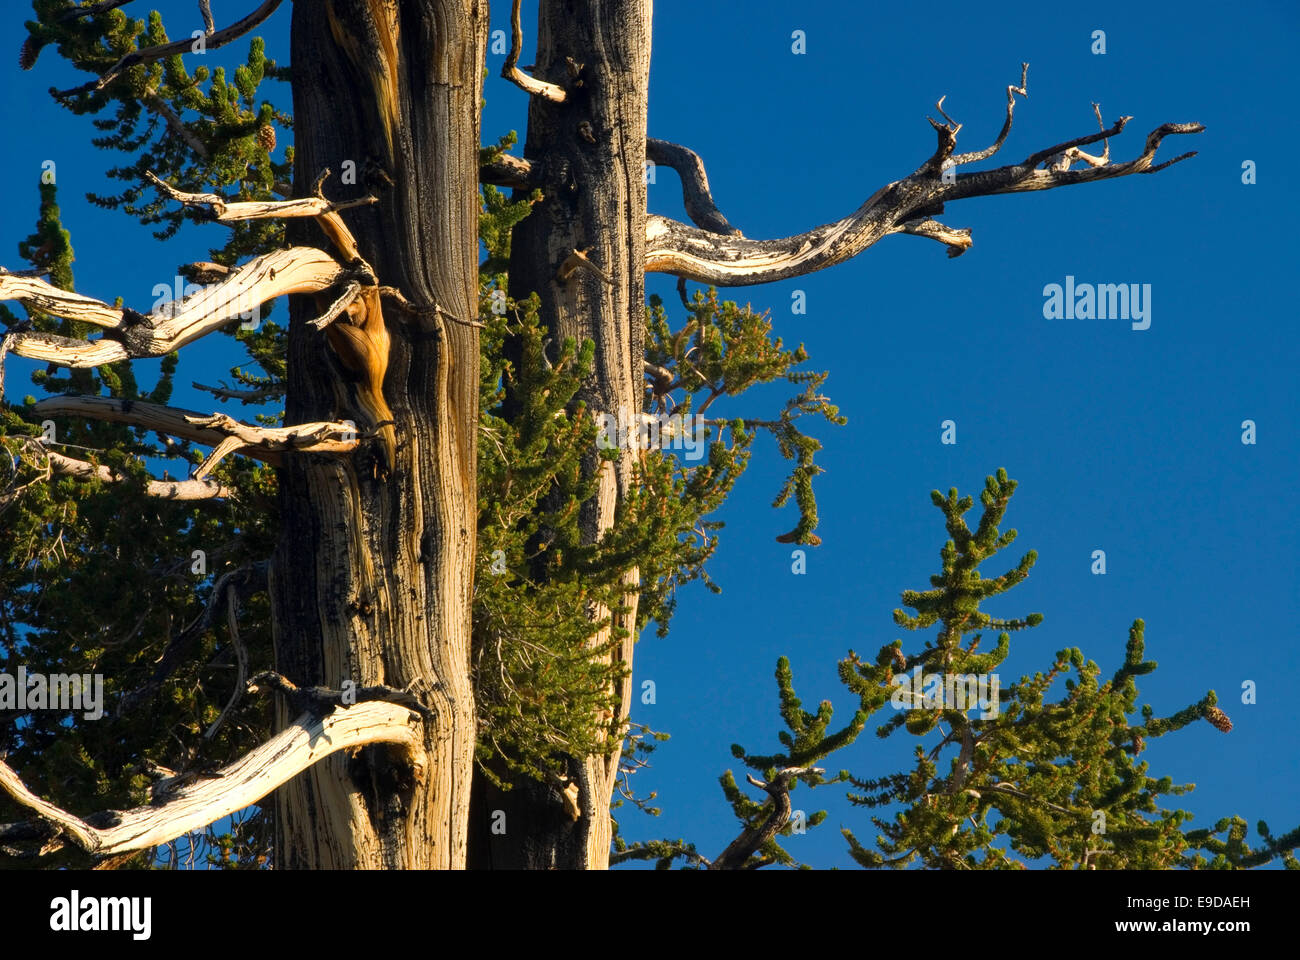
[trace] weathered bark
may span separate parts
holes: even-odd
[[[280,475],[282,532],[270,577],[277,670],[301,686],[386,685],[410,690],[434,715],[424,723],[425,772],[421,777],[405,755],[369,746],[352,759],[336,753],[288,783],[276,795],[277,865],[282,868],[453,868],[463,866],[476,716],[469,672],[470,610],[475,544],[475,437],[477,417],[478,341],[473,327],[389,313],[382,327],[364,329],[376,351],[388,340],[383,395],[396,432],[392,460],[361,450],[349,460],[286,452]],[[475,0],[322,0],[293,6],[292,31],[297,196],[305,196],[320,170],[355,163],[356,186],[327,181],[324,190],[343,200],[375,191],[380,202],[342,214],[379,282],[396,288],[417,306],[441,305],[458,317],[476,313],[479,113],[487,22],[486,3]],[[286,424],[342,417],[377,426],[365,395],[365,372],[341,363],[322,333],[307,324],[332,297],[291,304]],[[355,303],[368,326],[380,309],[377,295]],[[293,220],[290,230],[324,246],[316,226]],[[281,706],[278,727],[290,720]]]
[[[34,795],[8,766],[0,761],[0,791],[37,814],[37,822],[6,825],[24,839],[44,838],[41,853],[57,850],[66,840],[96,857],[145,850],[189,833],[261,800],[268,791],[302,769],[323,765],[322,757],[376,743],[385,743],[417,779],[424,774],[420,714],[404,706],[386,702],[369,702],[336,709],[324,715],[305,711],[275,737],[227,767],[191,781],[176,776],[177,783],[160,782],[152,788],[157,803],[97,818],[98,826],[77,817]]]
[[[541,297],[541,315],[559,343],[570,337],[595,341],[595,375],[580,393],[589,411],[639,416],[642,398],[646,195],[644,172],[652,3],[648,0],[579,0],[562,4],[543,0],[540,8],[534,78],[564,88],[564,100],[532,97],[524,155],[545,198],[513,231],[509,294],[520,299],[535,291]],[[473,867],[604,869],[608,864],[611,835],[609,807],[621,746],[615,742],[608,757],[572,758],[569,777],[578,786],[578,817],[575,822],[559,790],[528,782],[504,794],[483,780],[476,786]],[[615,470],[606,468],[599,496],[585,506],[581,520],[584,536],[593,542],[612,525],[619,497],[628,490],[634,458],[628,450]],[[629,634],[618,654],[630,672],[618,693],[621,719],[627,717],[631,693],[631,665],[639,578],[636,569],[627,572],[626,612],[615,619]],[[590,268],[560,269],[579,250],[610,282]],[[506,834],[493,836],[490,827],[492,810],[506,812]],[[609,637],[604,632],[593,639],[599,644]]]

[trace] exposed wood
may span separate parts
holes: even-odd
[[[1198,123],[1163,124],[1148,135],[1142,154],[1124,163],[1109,163],[1109,143],[1101,156],[1087,155],[1077,148],[1120,134],[1130,118],[1122,117],[1110,128],[1038,151],[1019,163],[974,173],[953,172],[945,179],[945,171],[990,157],[1001,148],[1010,129],[1016,93],[1026,93],[1024,70],[1020,87],[1010,85],[1005,123],[995,143],[983,150],[953,155],[959,126],[944,114],[941,101],[936,106],[947,122],[930,121],[938,136],[938,148],[912,175],[880,188],[850,216],[791,237],[771,240],[755,240],[722,235],[651,214],[647,219],[645,271],[670,273],[694,281],[721,286],[747,285],[777,281],[814,272],[850,259],[889,234],[902,232],[933,238],[948,245],[950,256],[958,255],[971,245],[969,230],[950,228],[931,219],[950,202],[970,197],[1043,190],[1137,174],[1154,173],[1195,154],[1186,153],[1160,164],[1152,164],[1157,148],[1166,136],[1203,132],[1204,126]],[[1087,169],[1069,170],[1072,162],[1086,162]],[[1093,105],[1100,125],[1100,109]]]
[[[319,453],[345,453],[358,447],[355,426],[341,421],[321,421],[280,428],[261,427],[243,423],[221,413],[209,414],[147,402],[96,396],[58,395],[39,401],[25,409],[35,416],[81,416],[97,420],[124,423],[215,447],[224,445],[227,452],[238,450],[249,456],[275,464],[280,462],[279,453],[289,449]]]
[[[533,185],[533,167],[527,160],[507,154],[501,154],[480,167],[479,176],[480,183],[519,188],[526,188]]]
[[[146,177],[172,198],[187,205],[206,205],[210,207],[213,219],[222,222],[232,222],[241,220],[304,217],[318,217],[359,206],[369,205],[378,201],[370,195],[346,201],[329,201],[320,195],[280,201],[230,201],[216,194],[189,193],[178,190],[159,178],[150,171],[146,171]],[[321,179],[330,172],[326,169]]]
[[[517,67],[523,41],[521,19],[521,0],[512,0],[512,12],[511,19],[512,33],[511,44],[500,75],[531,95],[540,97],[555,103],[563,103],[567,96],[565,89],[559,85],[540,80],[528,75]]]
[[[99,856],[148,849],[203,827],[255,803],[297,775],[337,752],[380,743],[392,745],[417,778],[422,778],[425,764],[421,715],[408,707],[382,701],[366,701],[319,716],[309,712],[301,714],[285,729],[235,763],[178,789],[165,803],[116,812],[111,826],[97,828],[31,793],[13,769],[0,761],[0,787],[14,800],[57,828],[65,838],[86,852]]]
[[[269,300],[290,293],[315,293],[330,287],[348,274],[348,269],[324,251],[310,247],[293,247],[258,256],[221,281],[177,303],[165,304],[158,313],[146,315],[54,287],[39,278],[0,273],[0,299],[17,299],[32,309],[108,328],[111,332],[96,341],[84,341],[33,332],[14,333],[10,348],[17,355],[72,367],[93,367],[129,358],[160,357],[234,321]]]
[[[676,171],[681,181],[685,208],[688,216],[700,228],[711,232],[739,236],[741,232],[733,227],[717,207],[713,199],[702,159],[693,151],[683,146],[660,139],[648,138],[646,146],[646,158],[654,164],[665,166]]]
[[[192,479],[183,481],[149,480],[144,487],[147,495],[164,499],[187,501],[194,500],[228,499],[234,496],[234,491],[218,483],[201,479]],[[120,483],[126,480],[125,476],[105,465],[97,465],[70,457],[42,447],[39,456],[48,462],[54,474],[82,479],[95,479],[109,483]]]
[[[436,313],[398,314],[397,309],[370,310],[368,283],[360,296],[347,307],[383,323],[388,341],[380,394],[390,411],[395,439],[391,471],[367,468],[363,454],[343,460],[285,454],[279,474],[281,530],[270,583],[276,670],[299,686],[385,685],[412,690],[436,717],[424,725],[427,778],[397,791],[381,757],[327,758],[275,793],[276,866],[288,869],[462,868],[477,718],[469,669],[476,517],[475,452],[479,365],[478,329],[442,321]],[[399,290],[418,307],[438,305],[457,318],[477,316],[479,109],[488,26],[486,5],[473,0],[321,0],[293,5],[290,58],[294,66],[295,194],[338,158],[355,158],[379,202],[333,214],[348,230],[379,283]],[[290,300],[286,424],[321,420],[353,409],[355,388],[370,375],[335,362],[325,337],[310,327],[342,289],[329,296]],[[296,217],[286,227],[294,242],[317,243],[326,222]],[[357,327],[351,313],[326,326],[326,334]],[[277,706],[277,723],[289,722],[288,712]]]

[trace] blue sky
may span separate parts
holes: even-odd
[[[974,229],[974,248],[952,261],[934,241],[892,236],[846,264],[796,280],[723,294],[768,310],[786,343],[803,342],[850,424],[817,429],[825,444],[817,488],[823,545],[810,552],[806,575],[791,574],[791,548],[773,540],[795,523],[769,507],[787,467],[769,440],[760,437],[750,471],[719,518],[728,522],[712,572],[724,594],[688,587],[667,640],[648,633],[636,650],[636,682],[655,680],[658,702],[634,707],[633,719],[673,735],[634,781],[659,793],[660,819],[624,816],[628,838],[685,837],[715,855],[737,832],[716,784],[736,741],[759,753],[776,749],[775,659],[789,654],[804,702],[851,706],[833,670],[849,647],[869,653],[900,636],[914,649],[924,637],[900,633],[890,617],[904,588],[926,588],[945,535],[930,489],[977,494],[986,475],[1003,466],[1021,484],[1004,524],[1021,531],[1005,566],[1032,547],[1040,559],[1028,581],[988,608],[994,615],[1046,614],[1043,626],[1016,636],[1003,676],[1045,669],[1059,648],[1077,646],[1110,673],[1120,661],[1131,620],[1146,619],[1147,653],[1161,668],[1142,682],[1142,699],[1166,716],[1214,688],[1236,727],[1227,737],[1202,722],[1147,747],[1153,773],[1198,786],[1178,802],[1203,826],[1232,813],[1283,831],[1300,823],[1300,759],[1293,717],[1300,667],[1287,626],[1297,621],[1297,362],[1291,228],[1297,212],[1288,164],[1299,146],[1290,115],[1297,9],[1288,3],[1046,7],[1009,23],[978,8],[752,1],[739,18],[734,4],[657,2],[648,131],[701,153],[720,209],[750,238],[783,237],[847,215],[881,185],[911,173],[934,149],[927,117],[939,96],[962,127],[958,150],[980,149],[995,138],[1021,61],[1029,61],[1029,97],[1017,103],[1015,127],[995,165],[1096,129],[1090,103],[1099,102],[1108,125],[1121,113],[1135,118],[1110,148],[1120,161],[1139,154],[1146,133],[1165,121],[1202,121],[1206,133],[1166,140],[1160,159],[1195,148],[1199,155],[1161,173],[1026,195],[974,199],[950,205],[941,220]],[[35,219],[40,161],[57,160],[64,224],[72,231],[79,291],[149,309],[152,287],[220,241],[217,227],[188,227],[165,249],[134,221],[84,202],[116,157],[89,149],[90,121],[54,108],[45,90],[75,77],[49,50],[31,73],[3,70],[2,128],[40,133],[10,140],[0,165],[12,196],[0,212],[0,264],[11,266]],[[1126,320],[1044,320],[1044,286],[1069,277],[1081,282],[1151,284],[1152,326],[1136,332]],[[827,824],[789,842],[791,853],[816,866],[849,866],[839,826],[874,837],[868,818],[831,787],[795,793],[795,807],[830,810]],[[900,734],[883,743],[869,733],[828,764],[868,777],[902,768],[915,741]],[[525,94],[496,77],[502,57],[490,55],[483,139],[526,127]],[[226,338],[210,338],[183,351],[178,382],[215,382],[244,358]],[[792,391],[776,386],[712,408],[723,415],[772,416]],[[662,169],[650,189],[650,211],[684,219],[676,176]],[[264,30],[270,55],[287,62],[287,8]],[[196,4],[158,2],[174,37],[189,29]],[[9,358],[9,399],[26,394],[31,364]],[[0,26],[11,50],[21,41],[18,3]],[[172,402],[207,410],[212,398],[181,388]],[[672,279],[652,276],[648,289],[676,304]],[[528,10],[522,63],[531,63],[534,14]],[[940,422],[956,421],[958,444],[940,444]],[[493,29],[508,29],[508,3],[493,4]],[[1095,549],[1106,550],[1107,575],[1089,572]],[[1258,684],[1257,704],[1239,703],[1244,680]],[[1240,442],[1244,419],[1257,423],[1258,443]],[[807,53],[791,53],[792,31],[806,31]],[[791,313],[793,291],[806,293],[807,314]],[[1105,30],[1106,54],[1091,53],[1093,31]],[[1241,183],[1245,160],[1257,164],[1257,184]],[[237,63],[242,44],[212,55]],[[157,361],[139,363],[147,384]]]

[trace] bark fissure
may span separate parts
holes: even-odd
[[[592,0],[565,5],[542,3],[539,13],[535,77],[570,77],[562,102],[531,96],[524,156],[531,184],[543,189],[544,198],[513,231],[509,294],[520,299],[535,291],[541,299],[541,315],[557,341],[591,339],[595,345],[595,374],[578,394],[590,412],[637,417],[641,410],[644,314],[645,187],[644,174],[651,4],[646,0],[612,4]],[[483,780],[476,794],[476,824],[490,824],[490,810],[501,809],[516,828],[499,837],[481,829],[471,863],[475,866],[602,869],[607,866],[612,834],[609,807],[631,695],[630,671],[637,613],[639,573],[634,568],[626,572],[627,593],[612,625],[593,633],[593,646],[608,644],[614,625],[628,634],[613,656],[628,666],[628,676],[614,693],[618,701],[617,732],[606,755],[571,759],[570,782],[578,785],[579,816],[575,822],[560,788],[528,782],[505,794]],[[594,543],[612,526],[617,505],[633,481],[634,454],[627,450],[619,462],[604,466],[599,494],[583,506],[580,521],[584,538]],[[596,269],[563,269],[576,252]],[[592,611],[593,622],[610,617],[606,609]]]
[[[386,352],[381,394],[393,422],[393,450],[388,472],[286,454],[282,474],[282,533],[272,583],[277,670],[299,685],[382,684],[411,691],[433,714],[426,726],[427,777],[399,788],[383,755],[368,750],[350,762],[335,755],[278,791],[276,811],[280,867],[451,868],[464,866],[469,785],[475,729],[473,693],[469,681],[470,605],[473,566],[478,355],[477,330],[429,315],[387,317],[376,292],[372,308],[383,318]],[[477,301],[478,108],[487,23],[485,6],[472,0],[333,0],[293,8],[293,62],[307,74],[294,88],[297,180],[350,159],[377,202],[340,213],[379,281],[421,304],[442,304],[453,317],[473,317]],[[302,322],[317,314],[294,303],[290,330],[287,423],[319,419],[319,411],[346,410],[350,397],[328,368],[321,336]],[[308,233],[312,226],[294,221],[290,229]],[[357,109],[338,111],[338,102],[353,102]]]

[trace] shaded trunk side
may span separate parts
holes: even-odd
[[[646,194],[644,168],[652,3],[648,0],[542,0],[534,77],[564,86],[568,94],[563,104],[532,97],[524,154],[533,164],[546,198],[513,230],[509,294],[520,299],[535,291],[541,297],[541,315],[557,341],[592,339],[596,346],[596,374],[579,395],[592,413],[607,412],[634,424],[642,408]],[[609,811],[622,737],[609,757],[574,758],[568,776],[578,784],[580,816],[574,821],[557,790],[529,781],[504,794],[480,776],[476,788],[471,863],[474,867],[600,869],[608,866],[611,831]],[[634,457],[626,450],[616,470],[606,467],[600,495],[583,507],[583,536],[593,542],[612,525],[618,500],[630,484]],[[639,574],[634,568],[626,574],[628,612],[617,619],[629,633],[618,654],[630,672],[619,691],[621,720],[628,716]],[[560,267],[578,249],[613,281],[608,284],[593,271],[582,267],[560,280]],[[496,809],[506,813],[506,834],[494,835],[491,829]]]

